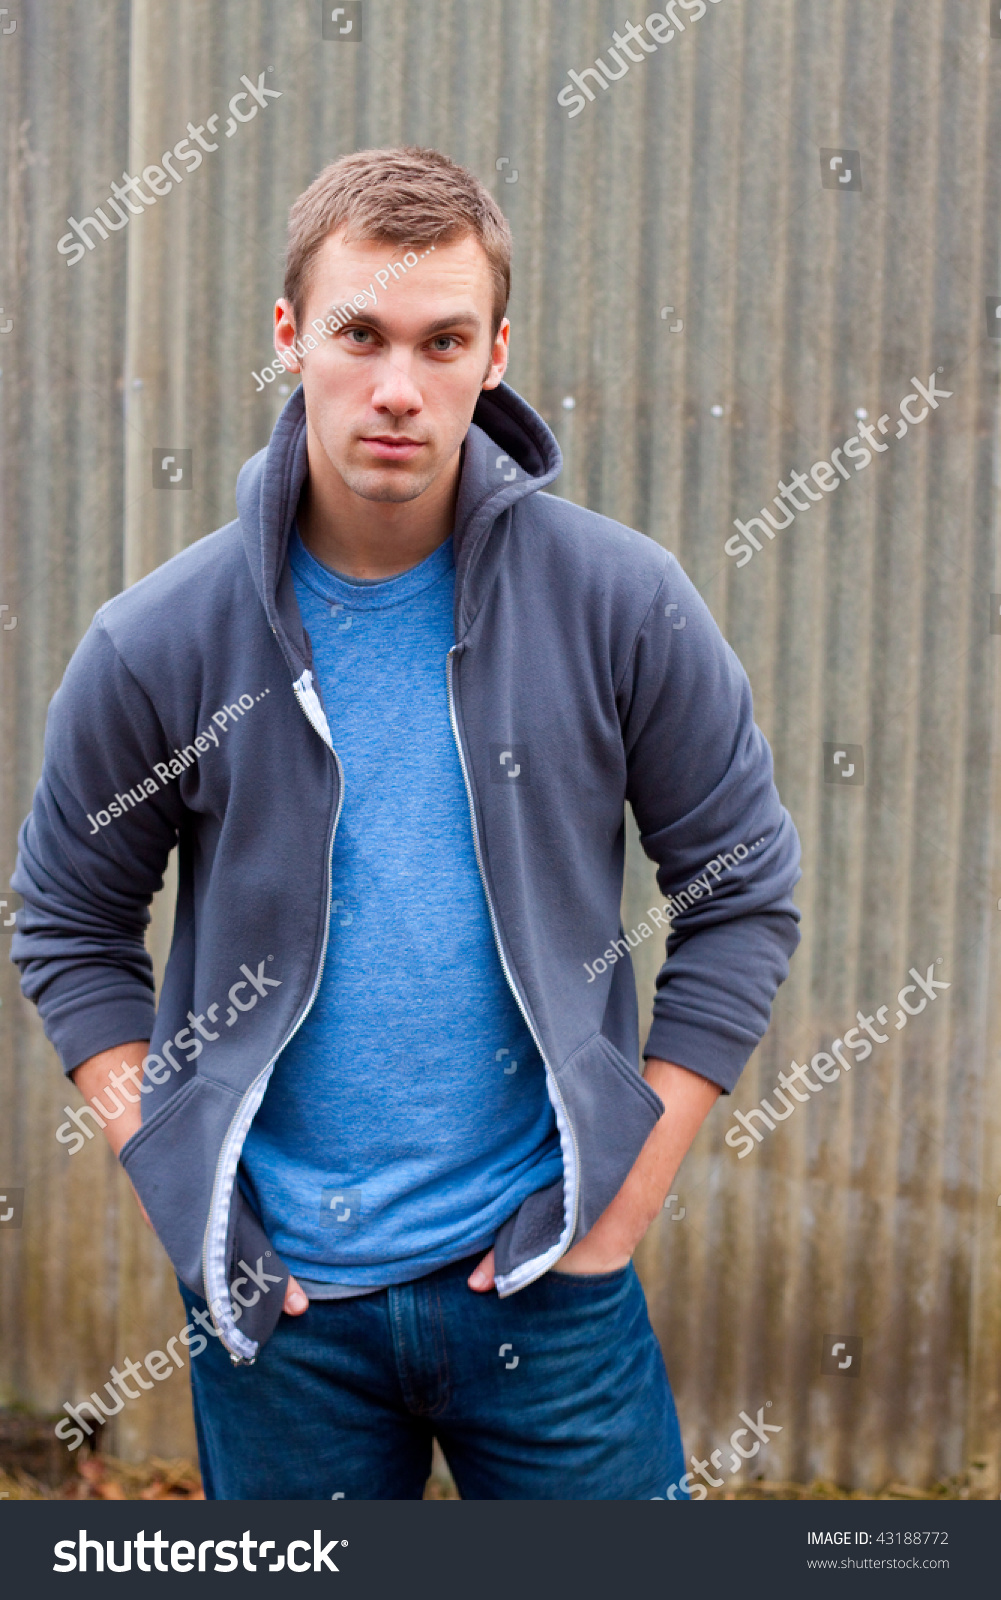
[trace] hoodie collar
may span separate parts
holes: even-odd
[[[474,609],[468,604],[470,573],[497,518],[516,503],[552,482],[563,466],[557,440],[541,417],[509,386],[502,382],[495,390],[481,392],[465,441],[453,533],[456,568],[456,638],[468,627]],[[289,538],[307,468],[307,432],[303,389],[300,384],[283,407],[267,447],[248,460],[238,475],[236,498],[247,560],[270,625],[298,678],[311,656],[295,600],[288,560]]]

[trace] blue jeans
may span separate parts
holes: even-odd
[[[465,1282],[480,1256],[474,1255],[406,1284],[342,1301],[313,1301],[301,1317],[283,1315],[254,1365],[234,1367],[217,1337],[190,1363],[201,1472],[207,1499],[421,1499],[430,1470],[432,1437],[438,1437],[463,1499],[661,1499],[685,1472],[681,1436],[661,1351],[649,1321],[645,1297],[634,1267],[588,1277],[550,1272],[510,1297],[471,1291]],[[182,1288],[188,1315],[205,1302]]]

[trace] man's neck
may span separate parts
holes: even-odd
[[[426,490],[415,499],[405,502],[369,501],[352,491],[311,438],[308,442],[309,469],[297,508],[297,524],[303,544],[319,562],[349,577],[384,580],[419,565],[452,534],[461,467],[462,450]]]

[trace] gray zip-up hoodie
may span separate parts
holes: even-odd
[[[541,418],[506,384],[481,396],[466,440],[455,524],[455,644],[442,664],[486,898],[503,969],[543,1058],[562,1145],[563,1179],[523,1201],[495,1239],[497,1292],[507,1296],[543,1274],[592,1225],[620,1187],[663,1107],[640,1073],[636,994],[628,948],[666,925],[659,909],[625,938],[620,924],[625,804],[629,801],[674,919],[645,1052],[690,1068],[729,1090],[768,1024],[771,1001],[797,942],[797,834],[774,788],[769,748],[754,723],[748,679],[677,561],[647,537],[541,491],[560,471],[559,447]],[[43,772],[22,835],[14,886],[25,899],[11,953],[66,1069],[131,1039],[152,1039],[141,1089],[142,1125],[120,1157],[182,1281],[204,1296],[232,1358],[251,1361],[277,1321],[288,1276],[237,1183],[241,1149],[279,1053],[307,1015],[321,980],[329,921],[331,853],[344,784],[292,585],[286,547],[308,461],[302,388],[289,398],[268,444],[239,473],[236,521],[200,541],[100,608],[49,708]],[[147,907],[178,844],[179,889],[173,942],[158,1009],[144,937]]]

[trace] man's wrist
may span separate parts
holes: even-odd
[[[618,1252],[609,1254],[601,1251],[587,1251],[588,1239],[581,1241],[556,1262],[553,1270],[570,1274],[598,1274],[615,1271],[627,1266],[632,1258],[632,1252]]]
[[[104,1135],[116,1158],[124,1145],[141,1126],[142,1116],[140,1094],[150,1092],[150,1085],[142,1085],[142,1063],[149,1050],[149,1041],[131,1041],[87,1059],[71,1072],[70,1077],[94,1113],[104,1121]]]
[[[625,1218],[621,1223],[610,1209],[599,1218],[587,1235],[576,1242],[556,1264],[558,1270],[596,1273],[616,1270],[628,1263],[653,1217],[643,1224],[639,1232],[635,1232],[635,1218],[632,1227],[625,1226]]]
[[[720,1092],[719,1087],[686,1068],[651,1056],[646,1059],[644,1077],[665,1104],[665,1112],[658,1120],[620,1189],[589,1231],[557,1264],[557,1270],[588,1272],[612,1271],[628,1263],[644,1235],[660,1213],[666,1196],[695,1133]]]

